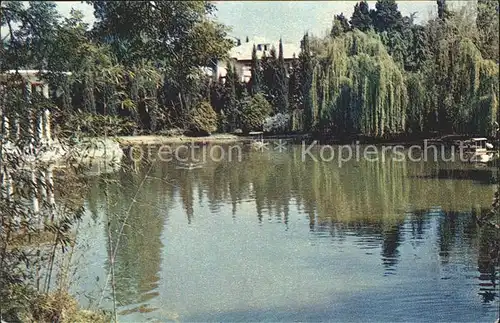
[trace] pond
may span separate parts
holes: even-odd
[[[125,220],[115,262],[116,294],[120,322],[209,321],[407,321],[442,321],[495,322],[498,309],[498,268],[492,243],[495,233],[475,225],[475,217],[489,210],[495,188],[496,170],[455,161],[394,160],[392,152],[375,152],[370,160],[359,158],[339,163],[326,157],[321,147],[312,147],[304,157],[304,145],[288,145],[282,150],[272,145],[260,151],[241,146],[237,156],[230,156],[231,147],[227,145],[208,155],[207,151],[183,149],[174,159],[131,163],[122,172],[93,178],[94,184],[86,202],[88,217],[79,234],[81,249],[76,261],[75,291],[83,304],[96,303],[104,295],[101,305],[111,309],[110,288],[102,292],[108,270],[108,221],[115,242]],[[177,160],[198,158],[195,168]],[[204,146],[208,151],[216,145]]]

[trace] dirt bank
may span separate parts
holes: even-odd
[[[117,137],[118,142],[123,146],[140,145],[170,144],[178,143],[195,142],[223,143],[237,142],[245,140],[245,138],[230,134],[217,134],[210,136],[199,137],[177,136],[146,135],[142,136],[125,136]]]

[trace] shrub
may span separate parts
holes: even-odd
[[[59,290],[52,293],[45,294],[41,294],[34,296],[31,302],[32,303],[24,318],[25,321],[47,322],[76,323],[92,322],[101,323],[110,322],[111,318],[110,313],[96,312],[80,309],[76,300],[73,296],[64,291]]]
[[[262,129],[263,124],[266,118],[272,110],[272,108],[270,104],[264,97],[261,93],[258,93],[252,97],[246,98],[242,103],[241,118],[241,122],[242,126],[245,131],[258,130]]]
[[[279,113],[271,117],[266,118],[264,123],[263,130],[266,132],[273,132],[278,133],[287,131],[289,125],[290,119],[290,115],[286,114]]]
[[[213,109],[209,102],[203,101],[196,108],[191,111],[190,116],[190,130],[200,132],[205,132],[209,134],[217,130],[218,121],[218,117],[216,113]]]
[[[61,129],[64,133],[61,135],[74,136],[76,131],[80,131],[87,136],[94,137],[98,137],[106,135],[109,136],[114,136],[132,133],[137,124],[123,117],[85,113],[73,113],[68,119]]]

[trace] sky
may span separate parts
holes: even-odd
[[[249,38],[262,37],[272,42],[282,37],[285,42],[298,42],[305,32],[320,36],[330,29],[334,15],[342,13],[349,19],[356,1],[215,1],[217,8],[216,19],[232,28],[230,35],[244,40],[247,35]],[[416,22],[422,22],[435,15],[437,7],[436,1],[417,1],[397,1],[399,8],[403,15],[409,15],[416,11]],[[62,16],[67,16],[73,7],[83,12],[85,21],[92,24],[94,20],[92,6],[78,1],[55,1]],[[463,5],[466,1],[447,1],[451,7]],[[377,1],[368,1],[370,7],[374,7]]]
[[[233,27],[232,36],[244,38],[248,35],[250,39],[256,36],[262,36],[271,40],[276,40],[282,37],[284,41],[291,42],[299,41],[306,31],[320,37],[331,28],[334,15],[342,13],[350,20],[356,1],[217,1],[218,10],[217,17],[221,22]],[[398,6],[403,15],[408,15],[412,12],[417,12],[417,23],[435,11],[436,1],[433,1],[398,1]],[[368,1],[369,6],[374,8],[376,1]]]

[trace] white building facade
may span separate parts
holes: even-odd
[[[259,37],[257,37],[246,42],[241,43],[241,45],[231,48],[229,55],[229,59],[235,67],[236,72],[239,77],[241,82],[248,82],[251,78],[251,65],[253,46],[256,46],[257,59],[261,59],[263,55],[270,56],[271,49],[274,48],[278,57],[279,45],[279,41],[271,42]],[[300,44],[283,43],[283,55],[285,63],[286,64],[290,65],[294,57],[298,57],[300,50]],[[227,61],[218,61],[216,68],[216,74],[217,78],[225,78],[227,71]]]

